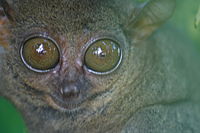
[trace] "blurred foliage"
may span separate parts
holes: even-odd
[[[15,108],[15,107],[6,100],[2,98],[0,98],[0,133],[27,133],[27,130],[20,114]]]
[[[195,28],[198,28],[200,24],[200,4],[199,7],[198,12],[195,19]]]
[[[177,0],[177,7],[175,12],[173,16],[169,21],[172,25],[185,34],[196,43],[200,46],[200,26],[199,26],[195,28],[195,23],[199,22],[197,20],[200,19],[200,17],[198,14],[197,16],[198,10],[198,9],[200,6],[200,0]],[[0,133],[26,133],[27,131],[24,123],[21,116],[20,116],[19,112],[17,112],[13,105],[12,106],[9,102],[2,98],[0,98]],[[138,0],[138,2],[143,2],[147,0],[145,0]]]
[[[186,34],[187,37],[191,39],[197,44],[200,49],[200,26],[196,27],[195,26],[197,13],[200,6],[200,0],[177,0],[177,2],[176,9],[174,14],[170,20],[169,22],[175,27]]]

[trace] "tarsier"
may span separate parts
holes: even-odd
[[[0,95],[10,100],[22,114],[30,133],[141,133],[198,133],[200,129],[200,125],[199,82],[200,77],[199,70],[199,59],[195,60],[195,50],[189,45],[190,41],[186,41],[174,30],[168,26],[162,26],[161,30],[157,30],[173,13],[175,6],[175,0],[150,0],[143,3],[139,3],[134,0],[1,0],[0,4],[4,12],[1,17],[1,32],[0,43],[5,47],[5,51],[1,57],[1,78]]]

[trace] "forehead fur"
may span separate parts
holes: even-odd
[[[64,28],[66,32],[81,30],[86,27],[91,29],[94,30],[110,28],[115,28],[123,22],[119,19],[120,13],[124,14],[125,9],[120,7],[121,3],[126,4],[126,2],[121,2],[118,0],[108,0],[110,1],[104,0],[14,0],[13,4],[12,4],[17,15],[16,14],[16,19],[18,24],[23,26],[24,27],[27,25],[43,25],[54,28],[61,29],[62,32]],[[128,1],[130,0],[126,0],[124,1]]]

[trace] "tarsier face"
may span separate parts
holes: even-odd
[[[96,99],[99,94],[104,95],[106,92],[117,89],[112,85],[124,77],[119,73],[123,73],[124,69],[118,69],[121,65],[123,55],[124,59],[123,62],[126,62],[126,57],[123,52],[124,50],[129,48],[124,36],[118,24],[120,20],[115,15],[114,11],[109,11],[107,3],[86,1],[82,6],[76,2],[67,2],[70,3],[61,6],[62,2],[60,3],[51,2],[45,7],[33,7],[33,10],[28,5],[43,5],[41,1],[28,1],[28,3],[24,2],[18,4],[19,14],[13,28],[13,33],[16,36],[13,40],[13,46],[17,49],[13,52],[16,57],[19,66],[16,69],[20,79],[25,83],[28,88],[26,89],[32,88],[42,94],[40,98],[46,103],[56,109],[63,111],[69,111],[84,107],[89,103],[88,99]],[[42,16],[42,12],[48,11],[51,9],[55,9]],[[53,6],[54,6],[62,7],[57,11]],[[73,6],[76,10],[69,9],[69,6]],[[27,10],[32,10],[31,12],[24,12]],[[15,29],[23,28],[19,31]]]

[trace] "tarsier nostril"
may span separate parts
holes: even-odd
[[[62,95],[64,99],[78,98],[78,97],[80,93],[80,90],[76,87],[78,86],[73,85],[69,85],[64,87],[60,90],[60,92]]]

